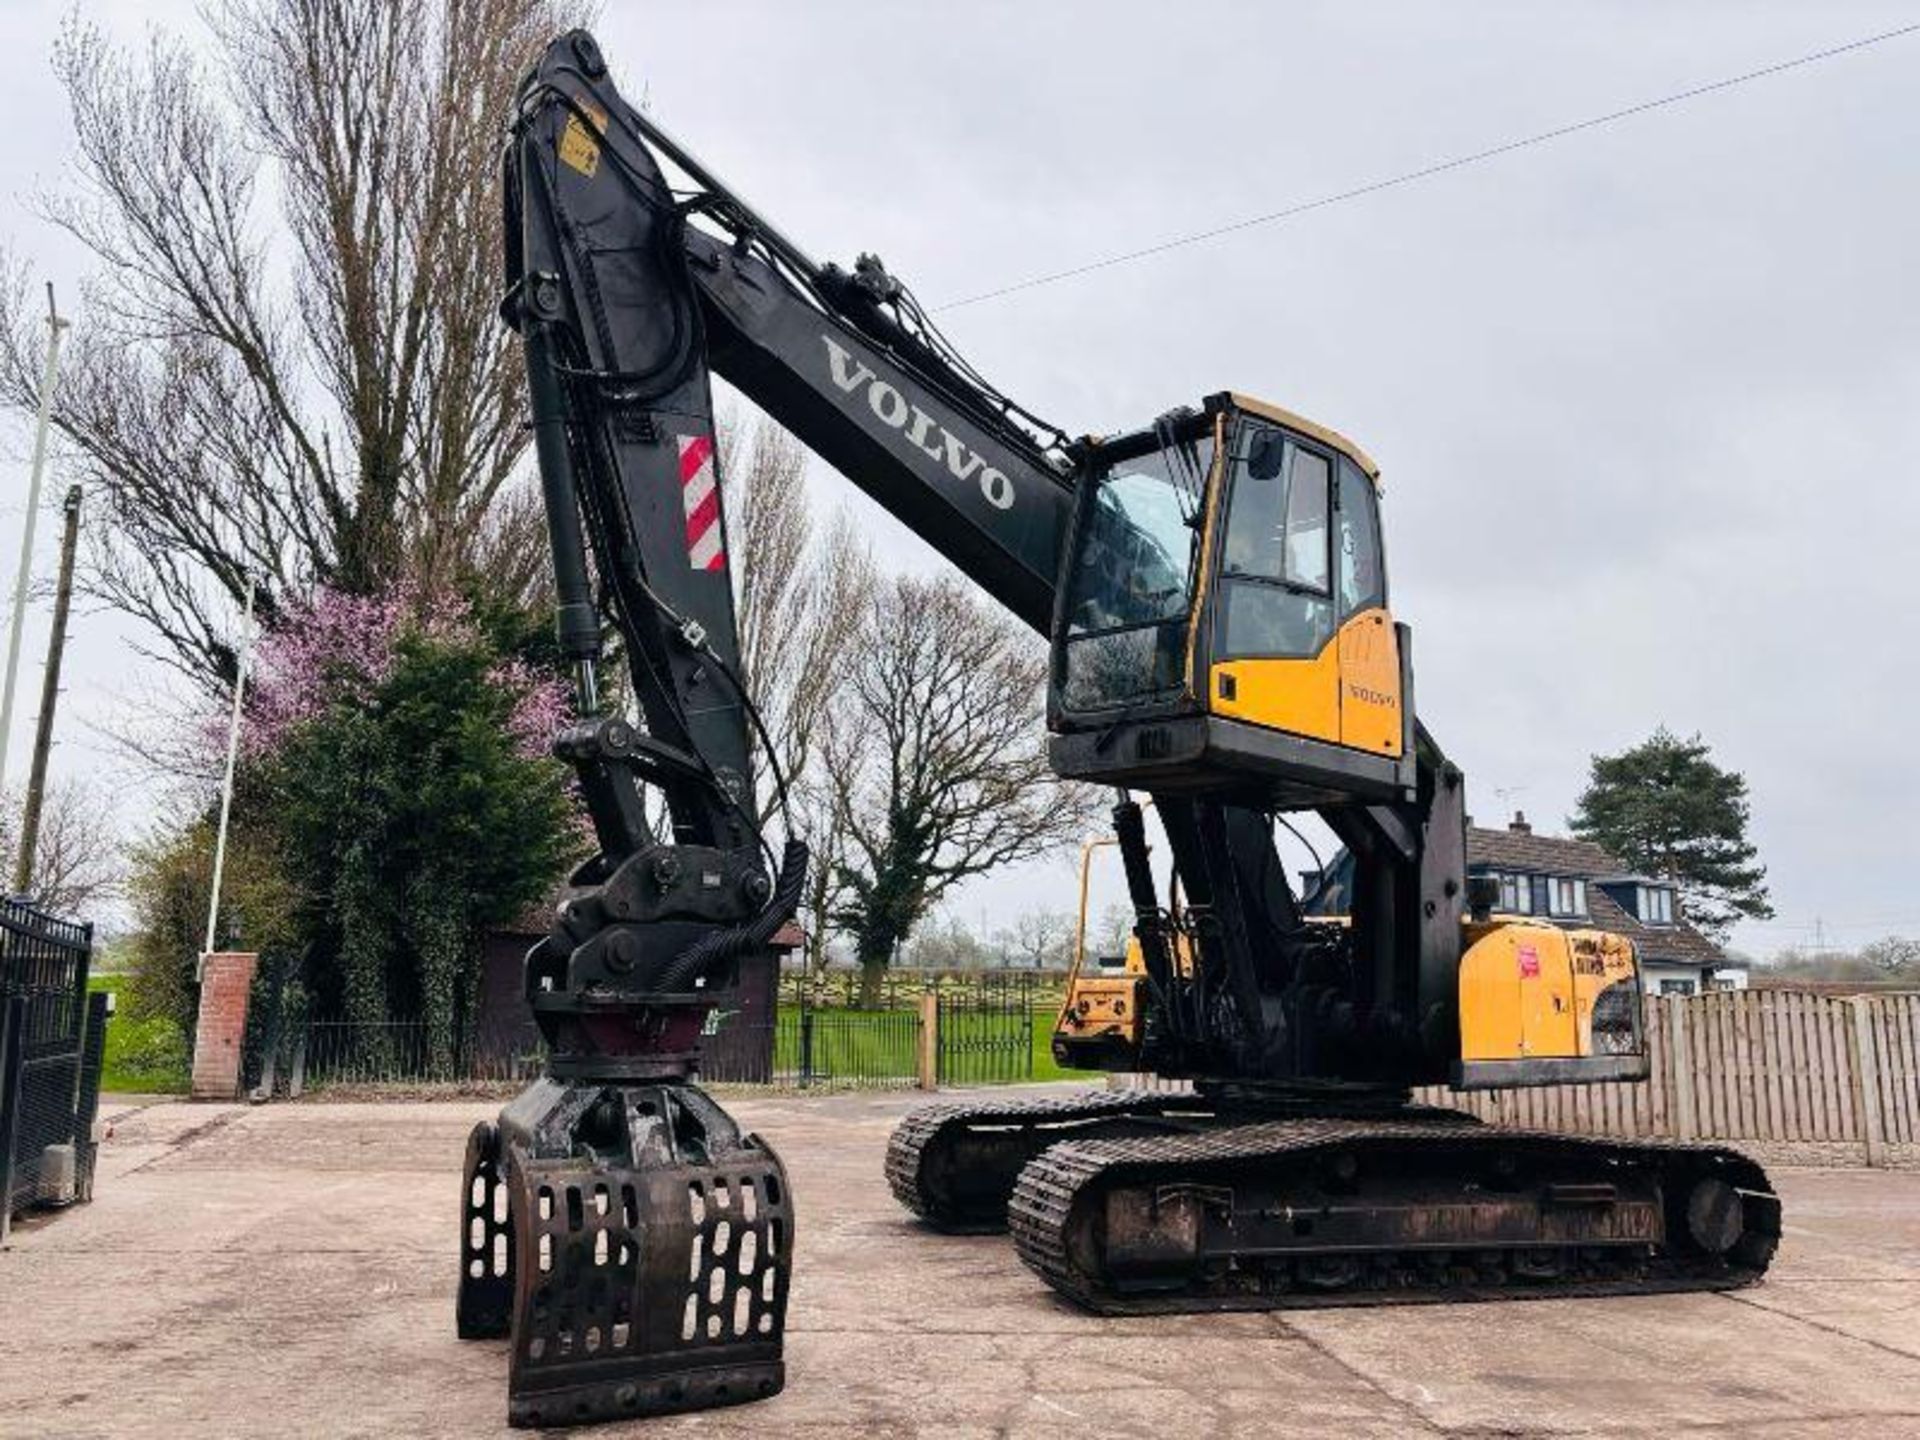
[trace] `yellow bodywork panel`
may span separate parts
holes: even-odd
[[[1586,1057],[1594,1054],[1593,1015],[1600,992],[1615,984],[1638,985],[1638,968],[1631,940],[1595,930],[1567,931],[1554,926],[1520,921],[1499,920],[1467,926],[1468,945],[1459,969],[1461,1056],[1466,1061]]]
[[[1211,707],[1212,713],[1333,743],[1340,743],[1340,702],[1339,649],[1337,637],[1311,659],[1245,658],[1219,662],[1212,667]]]
[[[1131,1046],[1139,1045],[1143,1018],[1140,994],[1144,981],[1143,974],[1103,974],[1074,976],[1055,1025],[1056,1035],[1071,1040],[1109,1037]]]
[[[1401,670],[1398,637],[1388,611],[1378,608],[1357,613],[1341,628],[1338,639],[1341,686],[1340,711],[1341,743],[1350,747],[1396,757],[1402,754],[1405,729],[1402,715]]]
[[[1129,937],[1123,966],[1103,965],[1089,969],[1077,963],[1069,976],[1067,989],[1055,1024],[1050,1048],[1057,1063],[1070,1068],[1124,1068],[1135,1063],[1144,1035],[1145,968],[1138,940]]]
[[[1354,614],[1319,654],[1309,659],[1239,658],[1213,664],[1209,706],[1213,713],[1273,729],[1397,757],[1404,747],[1397,634],[1386,609],[1374,608]]]
[[[1146,973],[1143,951],[1137,938],[1129,935],[1121,965],[1104,964],[1089,969],[1076,960],[1054,1028],[1053,1047],[1056,1059],[1066,1065],[1081,1057],[1111,1058],[1118,1050],[1137,1051],[1143,1038]],[[1192,975],[1193,956],[1187,936],[1177,932],[1172,938],[1173,964],[1182,977]]]

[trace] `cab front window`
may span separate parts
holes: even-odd
[[[1114,463],[1102,476],[1081,525],[1078,554],[1068,595],[1063,703],[1073,711],[1097,711],[1177,691],[1184,681],[1186,628],[1197,539],[1197,525],[1212,448],[1210,436],[1194,444],[1164,449]]]
[[[1083,634],[1153,623],[1183,615],[1187,609],[1193,545],[1193,497],[1167,474],[1167,459],[1162,453],[1119,464],[1103,477],[1087,523],[1070,603],[1069,622],[1072,632]]]

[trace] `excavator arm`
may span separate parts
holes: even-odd
[[[593,985],[639,994],[684,989],[747,945],[710,940],[698,965],[685,933],[648,927],[605,890],[634,889],[633,862],[686,875],[715,857],[726,877],[687,918],[757,938],[791,914],[805,856],[792,842],[774,879],[760,867],[751,769],[753,709],[741,671],[713,417],[712,374],[725,376],[1037,631],[1048,632],[1073,495],[1065,439],[992,389],[954,353],[910,295],[869,256],[851,273],[815,263],[618,94],[592,38],[580,33],[554,45],[523,84],[506,169],[508,253],[504,315],[524,338],[537,453],[555,566],[562,654],[577,668],[581,720],[557,746],[579,772],[600,848],[561,927],[529,972],[536,1007],[558,1015],[565,995]],[[620,637],[642,723],[638,728],[603,704],[603,611]],[[651,785],[665,797],[673,834],[652,835],[641,795]],[[596,958],[610,946],[625,956],[630,983],[617,987]],[[697,188],[676,192],[656,155],[669,157]],[[678,846],[700,850],[689,867]]]
[[[1073,494],[1065,439],[992,389],[954,353],[907,291],[868,256],[850,273],[815,263],[618,94],[592,38],[579,33],[553,45],[522,85],[506,176],[508,251],[505,317],[523,335],[536,443],[556,572],[561,651],[576,668],[582,720],[557,747],[578,768],[602,853],[578,878],[604,886],[636,855],[668,843],[729,851],[742,895],[790,910],[804,857],[790,849],[773,887],[754,863],[751,706],[740,664],[714,427],[712,374],[726,377],[1037,631],[1048,633]],[[602,705],[603,609],[620,637],[643,724],[638,729]],[[640,793],[657,786],[673,819],[671,838],[650,834]],[[668,156],[698,188],[676,192],[655,155]],[[659,974],[675,960],[656,952],[635,963],[630,974]],[[535,982],[561,981],[557,938]],[[623,947],[657,951],[653,936],[630,927]],[[590,897],[575,901],[574,940],[594,909]],[[713,924],[745,920],[710,905]]]
[[[508,166],[508,317],[524,336],[560,596],[562,649],[581,667],[583,710],[595,706],[601,633],[593,574],[627,652],[645,731],[591,712],[559,747],[579,768],[604,853],[580,878],[605,885],[665,844],[634,829],[640,785],[659,784],[676,819],[672,843],[732,847],[745,891],[770,899],[759,920],[714,906],[700,918],[738,927],[790,913],[800,855],[791,845],[775,884],[758,878],[746,816],[750,705],[738,669],[722,500],[712,470],[712,374],[723,375],[1056,648],[1053,759],[1064,775],[1156,793],[1206,964],[1175,978],[1141,837],[1129,843],[1144,947],[1160,998],[1155,1062],[1165,1069],[1258,1076],[1443,1072],[1453,1048],[1451,969],[1461,908],[1458,776],[1412,723],[1406,628],[1388,648],[1393,704],[1386,756],[1245,723],[1246,708],[1214,715],[1204,675],[1190,674],[1177,692],[1074,713],[1084,663],[1111,670],[1106,635],[1081,643],[1079,618],[1090,606],[1120,617],[1146,593],[1188,606],[1161,633],[1159,648],[1248,666],[1204,618],[1187,550],[1207,551],[1239,453],[1259,443],[1288,456],[1270,416],[1279,415],[1364,485],[1347,442],[1302,420],[1223,395],[1131,435],[1075,442],[997,391],[953,351],[908,291],[869,256],[850,272],[814,261],[651,120],[623,103],[590,36],[556,42],[523,85]],[[1354,940],[1355,978],[1336,994],[1308,961],[1327,947],[1301,923],[1272,844],[1270,811],[1314,804],[1366,859]],[[618,947],[641,956],[629,973],[690,979],[689,964],[663,952],[686,939],[585,895],[529,971],[536,1009],[562,1006],[552,990],[605,982],[595,924],[615,927]],[[1099,508],[1112,475],[1140,462],[1167,464],[1193,488],[1171,538],[1152,538],[1149,520]],[[1434,934],[1419,965],[1404,964],[1409,932]],[[1091,574],[1121,593],[1087,601]],[[659,156],[691,185],[676,191]],[[1198,437],[1218,453],[1200,466]]]

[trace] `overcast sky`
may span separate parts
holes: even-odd
[[[1621,749],[1661,726],[1706,737],[1721,761],[1746,773],[1779,919],[1737,937],[1760,954],[1824,933],[1840,944],[1920,929],[1916,626],[1920,621],[1920,318],[1911,278],[1920,230],[1920,34],[1295,220],[940,315],[947,332],[998,385],[1074,432],[1116,430],[1227,387],[1268,398],[1354,435],[1383,465],[1393,610],[1414,626],[1420,714],[1466,772],[1476,820],[1523,807],[1542,829],[1562,829],[1594,752]],[[752,202],[823,260],[877,250],[929,305],[1315,197],[1920,19],[1914,4],[1067,4],[687,4],[620,3],[597,30],[624,86]],[[21,203],[69,162],[71,129],[46,56],[67,0],[9,0],[0,10],[0,239],[72,292],[80,259]],[[111,763],[84,727],[125,701],[138,666],[112,616],[78,623],[59,766],[73,772]],[[970,924],[1071,901],[1064,861],[971,887],[956,908]],[[26,432],[0,429],[0,566],[9,594],[26,480]],[[930,552],[822,469],[816,496],[859,509],[888,565],[931,568]],[[152,22],[200,34],[190,2],[82,5],[132,41]],[[10,772],[23,769],[45,624],[32,616]],[[56,526],[42,518],[44,574]]]

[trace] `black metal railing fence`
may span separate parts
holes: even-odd
[[[928,997],[932,998],[936,1029],[932,1055],[934,1075],[942,1085],[1017,1083],[1034,1077],[1035,1016],[1050,1017],[1058,1003],[1058,981],[1028,972],[943,978],[936,986],[894,987],[887,1004],[876,1007],[839,1003],[848,997],[837,987],[782,987],[772,1015],[722,1005],[709,1016],[701,1057],[701,1078],[715,1083],[912,1087],[923,1078],[923,1035]],[[545,1048],[528,1020],[486,1025],[451,1048],[436,1047],[423,1022],[405,1021],[368,1025],[321,1017],[290,1028],[273,1068],[286,1094],[328,1086],[523,1083],[544,1072]]]
[[[1066,971],[1022,968],[946,970],[887,969],[872,983],[857,968],[820,970],[784,969],[779,976],[779,996],[782,1007],[810,1004],[816,1007],[852,1010],[915,1010],[926,992],[968,998],[985,995],[1011,994],[1031,1000],[1034,1005],[1057,1007],[1066,985]]]
[[[537,1077],[544,1069],[545,1051],[537,1032],[525,1023],[483,1028],[450,1048],[439,1042],[427,1022],[403,1021],[364,1024],[341,1020],[310,1020],[294,1039],[294,1053],[282,1057],[289,1088],[295,1091],[329,1086],[470,1082],[477,1083],[526,1081]]]

